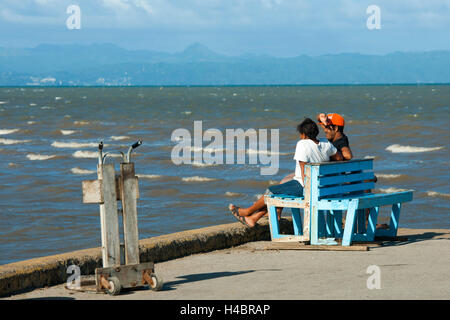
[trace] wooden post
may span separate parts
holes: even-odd
[[[102,181],[101,186],[101,192],[104,203],[100,203],[100,212],[102,248],[103,267],[111,267],[120,265],[120,247],[119,226],[116,195],[115,176],[114,168],[113,164],[97,165],[98,180]]]
[[[317,203],[318,199],[318,166],[306,165],[305,167],[305,171],[308,170],[309,172],[309,181],[308,185],[310,188],[308,200],[309,202],[309,208],[310,230],[310,241],[313,246],[319,244],[319,233],[324,223],[323,219],[319,219],[319,214],[323,215],[323,212],[319,212]]]
[[[121,187],[121,194],[123,213],[124,236],[125,248],[125,264],[139,264],[138,226],[137,219],[137,180],[135,174],[134,163],[120,163],[121,175],[120,181]]]
[[[309,165],[305,165],[305,170],[304,175],[305,173],[304,186],[304,200],[305,204],[304,213],[303,236],[305,242],[310,240],[310,228],[311,206],[311,166]]]

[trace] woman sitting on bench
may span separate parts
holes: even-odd
[[[326,162],[331,160],[338,161],[344,160],[342,154],[326,139],[316,139],[319,133],[319,129],[316,123],[308,117],[303,122],[298,125],[297,129],[300,135],[300,139],[297,143],[294,158],[296,161],[295,174],[294,179],[282,184],[272,186],[267,189],[266,194],[281,194],[299,197],[303,196],[304,178],[304,167],[306,163],[311,163]],[[240,208],[232,204],[229,205],[229,209],[235,218],[243,224],[249,227],[254,227],[259,219],[267,213],[267,208],[265,204],[263,195],[251,206],[247,208]],[[277,213],[281,216],[281,210]]]

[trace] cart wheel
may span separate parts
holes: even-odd
[[[110,277],[108,280],[110,287],[110,289],[106,289],[107,293],[112,296],[120,294],[121,286],[119,279],[116,277]]]
[[[164,284],[162,279],[158,277],[154,274],[151,274],[151,278],[153,283],[154,284],[150,285],[151,290],[156,291],[160,291],[162,288]]]

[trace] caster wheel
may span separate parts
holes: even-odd
[[[151,278],[153,283],[154,284],[150,285],[151,290],[156,291],[160,291],[162,289],[164,284],[162,279],[158,277],[155,274],[151,274]]]
[[[119,279],[116,277],[110,277],[108,280],[110,287],[110,289],[106,289],[107,293],[112,296],[118,295],[119,294],[121,289],[121,285]]]

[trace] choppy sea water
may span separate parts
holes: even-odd
[[[140,239],[185,230],[235,221],[226,209],[230,202],[243,206],[250,205],[271,184],[275,183],[294,170],[293,153],[298,137],[294,128],[305,117],[313,117],[320,112],[338,112],[346,118],[346,131],[355,158],[375,157],[375,171],[378,177],[377,192],[386,192],[408,189],[414,189],[414,201],[403,206],[400,227],[421,228],[450,228],[449,117],[450,85],[428,85],[424,86],[296,86],[274,87],[175,87],[67,88],[0,88],[0,224],[0,264],[79,249],[100,246],[100,222],[98,205],[82,204],[81,181],[96,179],[97,145],[100,140],[105,141],[105,151],[123,151],[140,137],[144,142],[133,158],[140,181],[140,197],[138,205]],[[280,139],[279,153],[280,169],[275,176],[260,175],[261,166],[253,164],[208,165],[204,164],[176,165],[171,161],[171,152],[177,141],[171,141],[172,132],[178,128],[185,128],[193,134],[195,120],[202,120],[203,129],[216,128],[225,135],[226,129],[279,129]],[[110,158],[116,163],[118,168],[119,158]],[[380,219],[388,217],[385,211]]]

